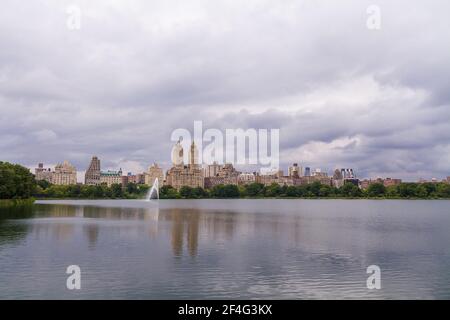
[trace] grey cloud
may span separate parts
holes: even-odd
[[[331,169],[339,165],[352,166],[362,175],[386,174],[414,179],[424,174],[440,177],[450,175],[449,142],[450,97],[448,87],[450,64],[448,59],[450,23],[447,16],[449,5],[446,1],[377,1],[382,11],[382,30],[370,32],[366,27],[366,9],[372,1],[247,1],[243,3],[224,1],[132,1],[126,4],[107,1],[78,1],[83,14],[82,30],[72,32],[66,28],[66,7],[73,2],[36,1],[23,3],[5,0],[0,15],[0,159],[32,166],[40,160],[51,164],[68,158],[82,171],[93,154],[99,155],[110,168],[127,161],[135,161],[144,167],[154,161],[169,164],[172,130],[182,127],[191,128],[194,120],[203,120],[206,128],[281,128],[282,166],[294,159],[303,164]],[[308,149],[308,159],[302,159],[304,149]]]

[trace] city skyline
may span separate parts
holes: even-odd
[[[245,170],[245,167],[249,167],[256,168],[253,166],[241,166],[230,163],[198,164],[198,166],[203,170],[204,178],[209,177],[208,171],[214,166],[223,167],[231,165],[233,169],[244,175],[256,173],[263,176],[266,175],[274,175],[280,172],[286,176],[292,176],[292,170],[297,170],[297,175],[302,176],[324,175],[331,178],[336,170],[350,170],[352,176],[353,176],[361,181],[374,181],[378,179],[398,179],[402,180],[401,178],[392,176],[359,176],[352,166],[340,167],[336,167],[331,170],[327,168],[317,168],[306,165],[302,165],[297,162],[295,162],[285,168],[281,167],[276,171],[262,173],[258,170]],[[98,167],[99,176],[98,179],[100,183],[100,174],[113,174],[115,175],[119,173],[123,176],[138,175],[145,175],[148,169],[155,167],[162,170],[165,179],[165,177],[167,172],[176,165],[172,163],[169,167],[159,167],[159,163],[152,161],[145,169],[136,171],[131,171],[113,167],[102,168]],[[91,157],[90,161],[91,163],[87,165],[86,170],[81,170],[77,167],[75,167],[77,175],[77,183],[86,184],[86,173],[92,165],[92,161],[96,160],[100,161],[100,157],[95,156]],[[50,172],[51,168],[57,168],[62,165],[71,165],[70,161],[64,160],[63,162],[59,162],[54,165],[49,166],[41,162],[37,162],[37,166],[27,167],[33,174],[36,169],[44,168]],[[405,180],[404,182],[439,182],[443,181],[448,182],[450,176],[448,175],[441,177],[421,177],[416,180],[412,181]],[[184,163],[184,165],[188,165],[188,163]],[[147,184],[153,184],[145,182]]]
[[[294,162],[306,163],[313,168],[355,167],[360,177],[398,177],[406,181],[446,177],[450,169],[450,100],[448,85],[450,43],[445,40],[450,29],[447,14],[450,4],[444,0],[414,4],[414,10],[404,10],[410,7],[410,1],[377,1],[381,14],[380,28],[374,31],[367,27],[369,1],[347,1],[343,3],[319,3],[312,1],[248,1],[244,3],[196,1],[190,3],[146,1],[119,4],[111,1],[79,2],[80,28],[68,28],[66,10],[72,1],[22,3],[6,0],[0,15],[0,136],[0,159],[33,168],[38,161],[50,164],[67,159],[78,168],[84,168],[94,152],[105,160],[105,168],[122,168],[126,171],[140,172],[154,161],[167,168],[170,162],[170,132],[202,119],[206,128],[280,128],[280,166],[286,168]]]

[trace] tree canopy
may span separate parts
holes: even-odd
[[[13,164],[5,162],[0,162],[0,199],[27,199],[31,197],[34,192],[36,188],[36,183],[34,177],[28,169],[22,166],[17,164]]]

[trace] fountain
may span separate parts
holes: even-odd
[[[148,192],[146,196],[146,200],[148,201],[153,200],[159,200],[159,182],[158,178],[156,178],[151,189]]]

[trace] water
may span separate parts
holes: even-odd
[[[150,202],[144,201],[109,201],[41,201],[31,209],[0,209],[0,299],[103,299],[358,299],[450,299],[450,201],[280,200],[187,200]],[[80,265],[82,290],[69,292],[66,287],[66,268],[70,265]],[[381,290],[368,290],[366,268],[374,264],[381,267]]]

